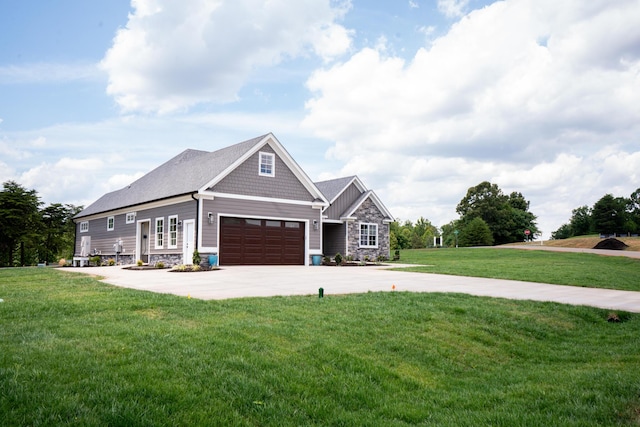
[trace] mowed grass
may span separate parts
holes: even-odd
[[[445,248],[435,249],[402,250],[400,263],[418,264],[406,270],[419,272],[518,280],[545,283],[611,289],[640,291],[640,260],[621,256],[608,256],[586,253],[569,253],[538,250],[529,250],[490,248]]]
[[[159,426],[195,425],[244,426],[395,426],[424,425],[451,426],[638,426],[640,417],[640,315],[620,313],[621,323],[607,323],[607,311],[592,308],[475,297],[463,295],[390,292],[327,297],[285,297],[206,301],[125,289],[102,284],[91,277],[47,269],[0,269],[0,393],[0,425]]]

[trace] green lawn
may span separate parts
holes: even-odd
[[[638,426],[640,414],[640,315],[620,313],[621,323],[607,323],[607,311],[592,308],[475,297],[455,294],[371,293],[347,296],[254,298],[219,301],[205,301],[107,286],[87,276],[41,268],[0,269],[0,389],[0,425],[148,426],[153,425],[316,426]]]
[[[584,253],[569,253],[538,250],[527,250],[488,248],[451,248],[442,249],[402,250],[400,262],[420,265],[407,269],[410,271],[480,277],[507,279],[556,284],[624,290],[640,291],[640,260],[620,256],[616,257]]]

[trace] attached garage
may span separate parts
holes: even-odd
[[[240,218],[234,217],[222,217],[220,223],[220,234],[219,259],[221,265],[305,265],[305,224],[301,222],[280,220]]]

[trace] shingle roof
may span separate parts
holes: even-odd
[[[94,214],[127,207],[180,195],[196,192],[203,186],[230,166],[268,135],[267,134],[212,152],[188,149],[161,165],[126,187],[104,195],[78,214],[75,218],[85,217]]]
[[[317,188],[322,192],[326,199],[332,202],[350,183],[356,176],[350,176],[324,181],[314,183]]]

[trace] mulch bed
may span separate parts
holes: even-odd
[[[608,238],[601,241],[592,248],[597,249],[618,250],[623,250],[629,247],[625,243],[617,239],[613,238]]]

